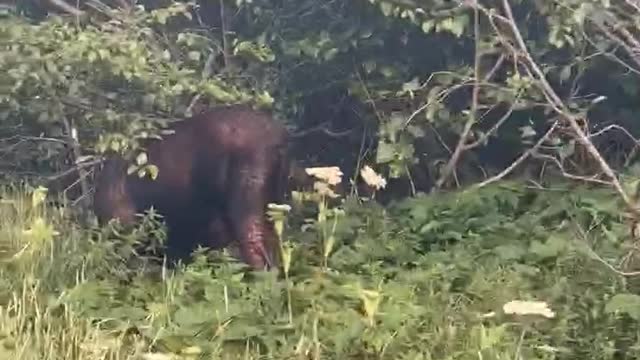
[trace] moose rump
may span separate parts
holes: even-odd
[[[184,258],[199,244],[215,248],[224,247],[235,241],[239,247],[242,259],[256,270],[272,266],[275,253],[275,232],[265,213],[268,202],[282,202],[285,195],[288,171],[287,146],[287,131],[266,113],[243,106],[228,106],[214,108],[185,120],[174,123],[169,128],[175,131],[161,140],[152,139],[144,143],[149,163],[158,167],[159,173],[155,180],[148,177],[140,178],[136,174],[126,175],[128,164],[120,155],[110,154],[97,175],[94,198],[94,211],[100,224],[116,218],[125,224],[134,223],[137,214],[153,206],[164,218],[168,231],[167,253],[169,258]]]

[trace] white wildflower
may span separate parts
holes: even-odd
[[[515,300],[507,303],[503,305],[503,310],[505,314],[524,315],[538,315],[543,316],[549,318],[553,318],[556,314],[551,310],[546,302],[536,301],[523,301]]]
[[[141,356],[145,360],[177,360],[177,356],[173,355],[174,354],[156,353],[146,353]]]
[[[339,184],[342,180],[343,174],[339,167],[333,166],[335,167],[322,167],[306,168],[305,171],[307,174],[325,182],[330,185],[335,185]]]
[[[290,212],[291,210],[291,206],[287,204],[283,204],[269,203],[268,205],[268,209],[270,210],[282,212]]]
[[[333,198],[336,198],[340,195],[338,195],[331,189],[327,183],[318,181],[314,183],[314,191],[321,195],[326,196]]]
[[[496,316],[496,313],[493,311],[483,314],[480,315],[480,318],[492,318]]]
[[[375,172],[372,168],[368,166],[364,166],[360,171],[360,175],[365,182],[370,186],[376,188],[376,190],[380,190],[381,188],[385,188],[387,184],[386,180],[380,175]]]

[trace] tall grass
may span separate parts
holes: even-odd
[[[320,198],[313,221],[299,219],[306,231],[300,231],[292,216],[284,235],[285,273],[247,273],[244,267],[220,254],[197,253],[191,264],[149,273],[146,262],[135,255],[131,244],[148,234],[148,230],[114,235],[110,229],[84,229],[70,220],[63,211],[45,205],[41,192],[23,188],[8,188],[1,191],[0,220],[0,359],[32,360],[235,359],[591,359],[638,359],[640,327],[628,319],[634,308],[611,304],[609,300],[626,291],[625,282],[605,267],[583,255],[563,227],[572,204],[556,195],[535,200],[524,195],[492,190],[473,195],[418,198],[385,210],[374,204],[344,203],[341,211],[329,211],[332,205]],[[552,319],[504,313],[503,305],[519,299],[546,301],[555,314]],[[613,239],[624,231],[614,216],[608,216],[606,233],[609,243],[599,238],[609,255],[622,254],[622,246]],[[601,219],[605,213],[584,204],[602,204],[601,200],[582,203],[577,211]],[[518,208],[526,202],[528,211]],[[518,311],[532,311],[519,305]]]
[[[107,248],[98,246],[90,237],[88,232],[80,229],[67,219],[63,210],[51,208],[44,203],[46,193],[41,189],[29,189],[25,187],[5,187],[0,190],[0,292],[0,359],[32,360],[93,359],[134,359],[136,351],[127,350],[121,345],[123,338],[98,329],[93,320],[78,315],[59,300],[66,290],[95,277],[105,269]]]

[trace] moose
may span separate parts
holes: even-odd
[[[128,162],[119,154],[109,153],[95,179],[94,211],[101,225],[115,218],[124,224],[133,224],[137,214],[152,207],[163,217],[167,227],[167,253],[169,258],[182,258],[189,255],[194,247],[199,244],[215,248],[223,248],[235,242],[238,246],[242,260],[254,269],[268,269],[275,265],[276,236],[273,226],[266,217],[267,203],[282,203],[286,192],[289,167],[287,148],[287,130],[266,112],[240,105],[215,107],[183,120],[174,122],[168,127],[174,132],[159,139],[148,139],[143,143],[149,162],[158,167],[158,176],[154,179],[127,173]]]

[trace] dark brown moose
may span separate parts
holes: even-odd
[[[145,145],[149,163],[158,166],[159,173],[155,180],[148,177],[141,178],[136,174],[127,175],[128,163],[120,156],[110,154],[97,175],[93,209],[102,225],[115,217],[125,224],[132,224],[136,219],[135,215],[153,206],[164,218],[168,231],[167,254],[171,258],[188,256],[197,243],[219,249],[234,242],[238,245],[242,259],[255,270],[274,266],[276,240],[273,226],[264,213],[269,202],[281,203],[284,198],[289,167],[287,153],[287,133],[285,128],[274,121],[269,114],[243,106],[226,106],[214,108],[187,119],[173,123],[169,128],[175,131],[161,140],[148,140]]]

